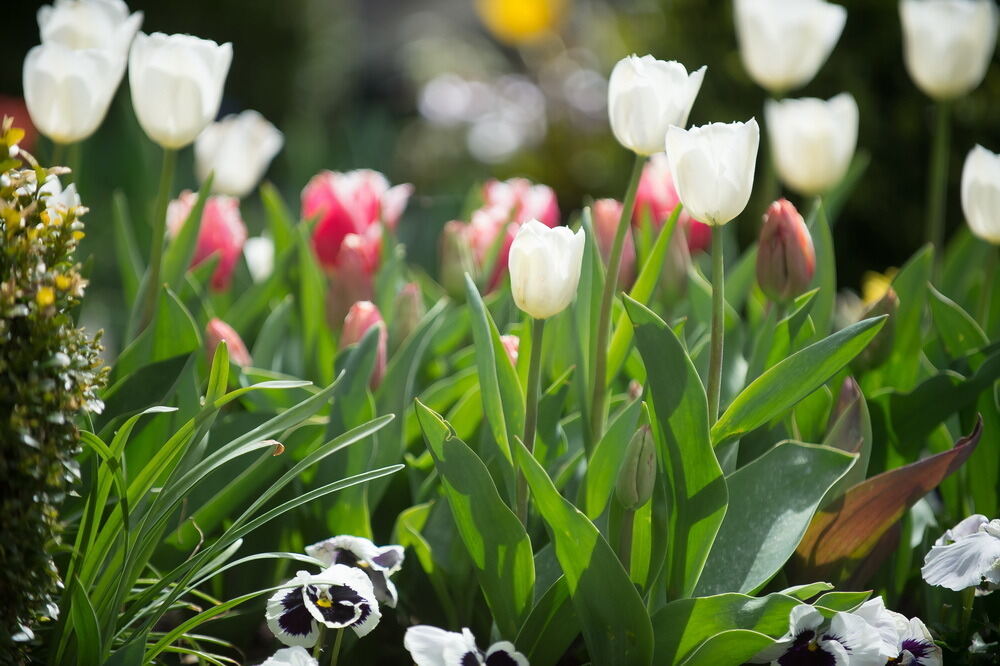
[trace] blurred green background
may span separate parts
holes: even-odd
[[[523,175],[555,187],[565,219],[589,197],[621,196],[632,157],[611,138],[605,111],[606,78],[617,59],[632,52],[680,61],[690,68],[708,65],[708,73],[690,118],[691,124],[761,117],[765,94],[745,74],[736,48],[731,3],[696,0],[288,0],[281,1],[132,0],[130,8],[144,11],[143,31],[184,32],[235,44],[221,114],[258,109],[285,133],[286,145],[268,174],[295,210],[302,186],[317,170],[369,167],[384,171],[392,182],[412,182],[417,190],[400,228],[412,259],[433,269],[437,234],[442,224],[460,214],[471,187],[487,178]],[[847,1],[848,21],[840,42],[815,80],[794,95],[828,98],[844,90],[855,95],[861,110],[859,152],[869,153],[870,163],[834,229],[840,286],[857,288],[864,271],[900,265],[923,241],[932,103],[911,84],[904,67],[896,2]],[[97,324],[122,310],[111,248],[110,194],[116,187],[126,191],[143,247],[160,151],[139,131],[124,84],[101,130],[83,145],[78,163],[83,202],[92,208],[83,255],[93,254],[90,318]],[[950,231],[963,223],[958,196],[962,159],[975,142],[1000,150],[1000,69],[995,60],[982,86],[954,107],[947,224]],[[7,57],[0,73],[0,94],[20,97],[22,55],[38,41],[35,12],[41,3],[11,3],[5,8]],[[741,242],[751,242],[766,202],[758,195],[738,223]],[[242,206],[252,235],[264,226],[259,204],[252,195]],[[176,186],[196,188],[189,148],[183,152]],[[44,161],[49,151],[43,140],[35,151]]]

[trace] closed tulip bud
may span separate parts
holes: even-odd
[[[827,435],[833,433],[834,437],[829,443],[844,450],[855,451],[863,435],[862,430],[862,415],[860,401],[864,399],[859,385],[853,377],[848,376],[844,381],[839,392],[836,403],[831,411],[827,426]]]
[[[1000,246],[1000,154],[995,154],[978,144],[969,153],[963,166],[961,189],[962,208],[967,222],[973,234],[985,241]]]
[[[336,267],[341,244],[348,234],[364,234],[381,223],[394,230],[412,191],[412,185],[398,185],[391,188],[385,177],[377,171],[363,169],[343,173],[324,171],[313,177],[303,190],[301,197],[301,213],[303,219],[319,218],[314,228],[312,240],[315,252],[321,263],[327,269]]]
[[[133,106],[140,126],[153,141],[167,149],[179,149],[192,143],[218,113],[225,81],[232,58],[232,44],[222,44],[188,35],[155,33],[148,35],[140,32],[133,41],[129,56],[129,79]]]
[[[478,281],[478,273],[469,236],[468,224],[456,219],[445,224],[440,238],[440,269],[439,278],[440,282],[450,297],[459,302],[464,302],[466,291],[465,273],[470,274],[474,281]]]
[[[427,311],[419,285],[413,282],[404,285],[397,294],[394,305],[394,314],[391,347],[396,350],[410,335],[417,328]]]
[[[74,50],[95,49],[109,51],[120,64],[119,78],[123,72],[130,45],[142,22],[143,12],[129,13],[126,3],[121,0],[57,0],[51,5],[45,5],[38,10],[37,17],[42,44],[57,43]]]
[[[378,269],[381,252],[381,238],[377,234],[379,229],[375,228],[365,235],[349,234],[342,243],[338,253],[336,266],[328,271],[330,278],[330,286],[327,293],[327,311],[328,321],[334,330],[338,330],[352,304],[358,301],[367,301],[373,299],[375,275]]]
[[[865,313],[863,318],[869,318],[888,315],[883,327],[854,360],[851,366],[860,371],[875,369],[885,363],[891,355],[895,341],[895,316],[899,306],[899,300],[895,291],[890,287],[882,298],[869,308]]]
[[[858,132],[859,116],[858,106],[851,94],[842,93],[826,101],[813,98],[789,99],[778,102],[768,100],[765,105],[765,113],[771,150],[778,174],[786,185],[799,193],[810,196],[824,193],[839,183],[844,178],[856,148]]]
[[[649,425],[644,425],[637,430],[629,443],[616,483],[616,496],[626,510],[635,511],[644,505],[651,497],[654,489],[657,467],[655,444]]]
[[[560,212],[556,195],[552,188],[543,184],[536,184],[525,178],[513,178],[506,181],[491,180],[483,185],[483,196],[485,208],[503,211],[501,217],[519,224],[535,219],[550,227],[558,226],[560,219]]]
[[[263,282],[273,273],[275,248],[273,240],[267,236],[248,238],[244,245],[243,251],[248,270],[254,282]]]
[[[997,36],[998,10],[994,0],[902,0],[899,7],[904,39],[904,58],[908,72],[918,87],[926,94],[938,100],[950,99],[967,94],[982,82],[994,52]]]
[[[25,57],[23,68],[23,85],[26,104],[33,123],[40,133],[57,143],[66,144],[83,140],[92,135],[103,120],[122,75],[120,65],[111,53],[96,49],[75,51],[56,42],[33,47]]]
[[[606,267],[611,253],[614,239],[621,216],[623,204],[615,199],[601,199],[595,201],[592,207],[592,223],[599,251]],[[636,276],[636,252],[631,230],[627,230],[625,236],[619,271],[618,282],[623,288],[628,289],[634,281]]]
[[[210,281],[211,288],[216,291],[224,291],[229,287],[234,269],[242,253],[247,237],[247,230],[240,214],[238,198],[218,195],[207,198],[202,212],[195,250],[191,265],[192,268],[213,256],[218,255],[218,262]],[[169,235],[173,237],[177,235],[190,213],[198,196],[190,191],[183,191],[178,199],[170,202],[167,212],[167,227]]]
[[[678,304],[683,300],[687,292],[689,281],[689,272],[692,261],[691,260],[690,244],[685,237],[684,229],[678,227],[671,237],[667,250],[667,257],[660,275],[660,281],[662,300],[666,305],[671,306]]]
[[[633,55],[620,60],[612,71],[608,86],[608,108],[611,127],[616,138],[621,145],[640,155],[651,155],[662,151],[668,128],[672,126],[686,127],[689,114],[702,83],[706,68],[701,68],[689,74],[684,66],[677,62],[657,60],[650,55],[639,57]]]
[[[545,319],[559,313],[569,306],[576,294],[579,281],[585,244],[585,235],[582,229],[574,233],[566,227],[549,228],[536,220],[532,220],[521,226],[510,248],[509,265],[513,298],[518,308],[537,319]]]
[[[252,365],[253,361],[244,343],[239,335],[230,325],[218,318],[212,318],[207,324],[205,332],[205,339],[208,363],[212,363],[217,348],[220,342],[225,341],[230,360],[242,368]]]
[[[195,143],[195,165],[199,180],[204,183],[210,172],[214,174],[212,191],[241,198],[249,194],[261,179],[272,161],[283,145],[283,134],[256,111],[248,110],[236,115],[230,115],[220,121],[209,124],[198,136]]]
[[[387,335],[385,323],[378,308],[371,301],[362,301],[352,304],[344,321],[340,341],[340,350],[360,342],[368,331],[374,326],[380,327],[377,346],[375,366],[371,378],[370,385],[373,390],[378,387],[384,375],[387,362]]]
[[[843,7],[821,0],[735,0],[734,15],[741,59],[748,73],[757,84],[778,95],[809,83],[826,61],[840,37],[846,21],[846,11]]]
[[[759,142],[759,126],[754,118],[745,123],[715,123],[686,130],[674,126],[669,129],[666,139],[666,150],[679,197],[690,215],[709,225],[723,225],[738,216],[747,206],[752,188]]]
[[[510,334],[500,336],[501,344],[502,344],[506,355],[511,364],[516,367],[519,355],[519,347],[520,337]]]
[[[803,219],[792,203],[785,199],[781,199],[771,204],[765,216],[760,236],[756,265],[757,282],[770,300],[784,304],[805,292],[814,275],[816,259],[811,237]]]

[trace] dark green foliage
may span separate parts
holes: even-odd
[[[52,597],[60,578],[50,555],[59,542],[58,505],[80,476],[74,456],[79,452],[78,417],[85,412],[99,412],[103,405],[96,395],[107,377],[100,353],[99,336],[90,337],[76,325],[69,311],[80,303],[86,284],[71,256],[83,234],[79,218],[85,211],[72,190],[57,196],[48,192],[53,186],[38,187],[56,172],[37,167],[30,155],[19,155],[36,168],[22,168],[22,161],[8,157],[21,132],[5,124],[0,141],[3,174],[0,178],[0,477],[3,487],[0,504],[4,524],[0,544],[0,652],[17,661],[11,641],[16,634],[31,636],[31,627],[52,618],[57,611]]]

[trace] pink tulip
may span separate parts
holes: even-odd
[[[377,307],[371,301],[360,301],[353,304],[344,320],[343,329],[340,340],[340,349],[359,343],[373,326],[380,326],[380,331],[378,337],[375,365],[370,382],[370,387],[375,390],[383,379],[387,362],[387,349],[388,337],[385,323]]]
[[[793,205],[787,199],[781,199],[771,204],[764,218],[764,224],[761,230],[756,265],[757,280],[762,290],[772,301],[787,302],[801,294],[807,289],[815,273],[816,259],[812,239],[802,217]]]
[[[598,247],[606,267],[608,262],[622,212],[623,204],[615,199],[599,199],[592,205],[592,221]],[[626,231],[618,277],[619,288],[629,289],[636,277],[636,252],[631,230]]]
[[[660,153],[651,156],[645,166],[637,189],[635,207],[633,214],[633,225],[639,225],[644,215],[649,215],[650,220],[656,229],[660,228],[673,212],[680,200],[676,191],[666,154]],[[710,227],[692,218],[683,208],[678,218],[678,226],[686,235],[689,251],[693,253],[706,250],[710,246],[711,236]]]
[[[352,304],[359,301],[368,301],[373,298],[375,276],[379,267],[381,254],[381,235],[378,227],[372,227],[366,234],[349,234],[344,238],[338,251],[336,265],[328,269],[329,285],[327,294],[328,320],[334,330],[338,329]]]
[[[381,223],[394,230],[414,188],[408,184],[392,187],[381,173],[366,169],[346,172],[323,171],[312,178],[303,190],[301,197],[302,218],[307,219],[316,216],[320,217],[313,230],[313,246],[322,265],[328,270],[337,266],[341,245],[348,234],[365,234]]]
[[[517,365],[519,350],[519,342],[520,340],[518,336],[508,334],[500,336],[501,343],[508,358],[512,365],[516,367]]]
[[[556,196],[551,187],[541,184],[533,184],[530,180],[523,178],[513,178],[506,181],[490,180],[483,186],[483,197],[486,208],[496,207],[503,211],[505,217],[520,225],[534,218],[550,227],[558,226],[560,219],[560,213]]]
[[[253,361],[244,343],[239,335],[230,325],[218,318],[212,318],[207,324],[205,332],[205,339],[208,362],[212,363],[216,350],[220,342],[225,340],[230,360],[241,367],[246,367],[252,365]]]
[[[234,269],[241,256],[243,247],[248,235],[246,227],[240,215],[239,200],[231,196],[218,195],[207,197],[201,217],[195,251],[191,265],[192,269],[210,257],[217,254],[219,259],[210,281],[211,288],[215,291],[224,291],[229,287]],[[176,237],[195,204],[198,196],[189,190],[185,190],[167,206],[167,224],[168,232],[171,237]]]

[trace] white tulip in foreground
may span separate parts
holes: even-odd
[[[578,287],[585,241],[584,231],[580,229],[575,234],[565,226],[550,228],[536,220],[531,220],[520,227],[510,249],[509,266],[512,292],[515,303],[521,310],[537,319],[545,319],[561,312],[572,302]]]
[[[826,61],[840,37],[846,21],[846,10],[841,6],[820,0],[735,0],[734,13],[741,57],[745,68],[756,83],[776,94],[781,94],[809,83]]]
[[[249,194],[263,176],[268,167],[283,145],[283,134],[256,111],[247,110],[237,115],[230,115],[217,122],[211,123],[199,134],[195,144],[196,169],[200,181],[204,182],[210,172],[214,173],[212,191],[241,198]]]
[[[611,73],[608,89],[608,108],[611,127],[616,139],[625,147],[640,155],[649,155],[660,152],[668,128],[673,125],[684,127],[695,99],[700,89],[706,68],[701,68],[689,74],[684,66],[674,61],[660,61],[649,55],[640,57],[632,55],[619,61]]]
[[[228,43],[220,45],[213,41],[186,35],[145,34],[140,32],[133,42],[129,57],[129,77],[133,106],[140,124],[150,138],[165,148],[176,149],[190,144],[218,113],[223,87],[232,58],[232,45]]]
[[[44,5],[38,10],[37,17],[42,44],[57,43],[74,50],[96,49],[109,51],[121,65],[120,73],[123,73],[130,45],[143,20],[143,12],[129,13],[128,5],[121,0],[57,0],[51,5]]]
[[[56,143],[67,144],[82,140],[93,134],[105,116],[121,76],[119,65],[110,53],[96,49],[73,50],[57,42],[33,47],[25,57],[23,68],[23,85],[25,101],[33,123],[41,133]]]
[[[812,195],[824,193],[841,181],[847,172],[857,144],[859,113],[857,103],[849,93],[842,93],[827,101],[813,98],[789,99],[778,102],[770,100],[765,103],[765,116],[772,155],[779,175],[785,184],[801,194]]]
[[[904,57],[910,76],[923,92],[935,99],[949,99],[967,94],[982,82],[995,50],[998,25],[998,9],[994,0],[902,0],[899,7],[904,39]]]
[[[1000,245],[1000,154],[995,154],[978,144],[968,154],[963,168],[961,188],[962,207],[967,222],[972,232],[981,239],[996,245]]]
[[[723,225],[735,218],[745,209],[751,193],[759,144],[759,126],[754,118],[744,123],[715,123],[686,130],[676,127],[670,127],[666,139],[666,150],[678,195],[686,211],[693,217],[709,225]]]

